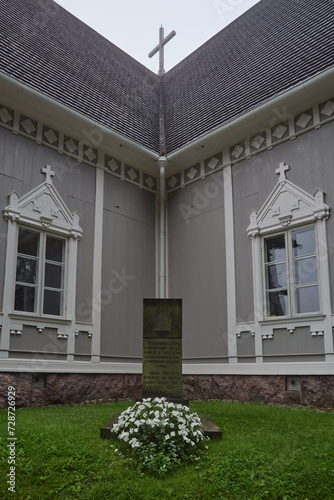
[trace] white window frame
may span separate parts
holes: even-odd
[[[249,215],[251,221],[246,231],[252,242],[252,258],[254,305],[254,322],[277,322],[291,319],[306,318],[313,316],[331,316],[331,310],[328,253],[326,227],[326,221],[329,217],[329,207],[324,202],[324,192],[318,188],[312,196],[285,178],[285,171],[289,170],[289,166],[281,163],[280,168],[275,171],[280,174],[278,183],[258,212],[252,210]],[[297,230],[310,225],[314,225],[316,240],[316,250],[318,270],[319,312],[309,313],[296,313],[292,310],[288,316],[279,316],[271,317],[267,314],[266,291],[266,279],[264,266],[265,256],[264,249],[265,239],[297,229]]]
[[[58,318],[64,318],[66,315],[66,303],[68,276],[67,256],[68,250],[68,239],[49,232],[36,230],[26,226],[18,225],[17,230],[17,250],[16,257],[30,258],[36,261],[36,274],[37,280],[36,284],[32,285],[22,282],[17,281],[15,276],[13,297],[14,301],[12,308],[14,312],[36,314],[39,316],[48,316]],[[36,289],[35,302],[35,310],[32,312],[15,308],[16,290],[16,285],[20,285],[34,288]],[[18,245],[19,233],[21,229],[27,231],[38,234],[38,249],[37,256],[31,256],[27,254],[23,254],[18,251]],[[54,314],[44,313],[44,290],[52,290],[59,291],[61,294],[60,314]],[[62,288],[53,288],[45,285],[45,268],[48,263],[54,264],[62,268]],[[46,242],[48,237],[54,238],[63,242],[63,258],[62,262],[58,262],[52,261],[46,258]]]
[[[292,228],[262,237],[262,257],[263,295],[263,302],[264,306],[263,317],[280,319],[285,318],[295,318],[311,314],[318,314],[322,312],[321,295],[321,289],[319,281],[319,260],[316,242],[318,241],[316,228],[313,224]],[[270,306],[268,296],[269,290],[275,291],[276,289],[268,287],[268,277],[267,270],[271,263],[266,261],[266,241],[283,235],[285,239],[285,259],[277,262],[286,264],[286,286],[277,289],[278,291],[287,289],[287,315],[270,315]],[[292,233],[301,230],[311,228],[314,230],[315,244],[315,251],[307,257],[314,256],[316,259],[317,277],[317,281],[301,284],[294,282],[294,262],[308,256],[299,257],[293,256],[292,247]],[[296,302],[296,289],[317,285],[319,308],[316,310],[308,312],[298,312]]]
[[[6,262],[3,309],[11,316],[16,316],[24,318],[39,318],[43,319],[52,318],[56,321],[73,321],[75,317],[75,304],[77,257],[77,244],[82,235],[82,230],[79,224],[80,216],[78,212],[71,213],[52,183],[53,171],[49,165],[41,170],[46,176],[47,180],[22,197],[15,191],[9,195],[9,204],[4,210],[4,216],[8,223],[6,255]],[[63,309],[62,316],[43,314],[42,308],[41,287],[38,292],[38,304],[36,312],[18,311],[14,309],[18,236],[20,227],[40,233],[40,237],[46,241],[47,236],[63,239],[65,243],[65,262]],[[39,279],[42,280],[43,271]]]

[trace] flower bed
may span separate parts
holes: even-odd
[[[139,462],[140,470],[160,475],[175,468],[181,464],[198,458],[208,438],[204,436],[199,416],[195,413],[190,413],[189,408],[180,404],[169,403],[165,398],[146,398],[124,411],[111,431],[124,446],[125,450],[133,452]]]

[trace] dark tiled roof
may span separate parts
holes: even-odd
[[[160,90],[159,78],[153,73],[51,0],[0,0],[0,70],[70,107],[155,151],[159,150],[159,112]]]
[[[334,64],[334,0],[262,0],[251,9],[216,35],[175,67],[160,78],[51,0],[0,0],[0,70],[43,93],[156,152],[160,150],[159,138],[160,82],[163,86],[165,127],[167,154],[172,152],[216,127],[225,123],[329,67]]]
[[[216,35],[163,76],[166,141],[167,152],[171,152],[217,126],[232,119],[257,105],[286,90],[334,64],[334,0],[262,0],[252,8]]]

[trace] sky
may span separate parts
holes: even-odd
[[[158,53],[150,59],[147,54],[159,43],[159,27],[163,25],[165,37],[175,29],[176,35],[166,44],[164,52],[165,71],[170,69],[226,26],[260,0],[56,0],[56,2],[92,28],[157,74],[159,67],[159,58]]]

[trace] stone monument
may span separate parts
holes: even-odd
[[[182,398],[182,299],[144,299],[143,316],[143,358],[142,381],[142,398],[165,397],[168,401],[189,406],[189,400]],[[211,439],[222,439],[222,432],[209,415],[199,415],[202,423],[203,432]],[[116,413],[100,430],[100,436],[104,439],[112,439],[111,428],[117,423],[120,413]]]
[[[144,299],[143,312],[143,359],[142,382],[142,397],[165,397],[170,401],[186,404],[189,403],[182,398],[182,299]]]

